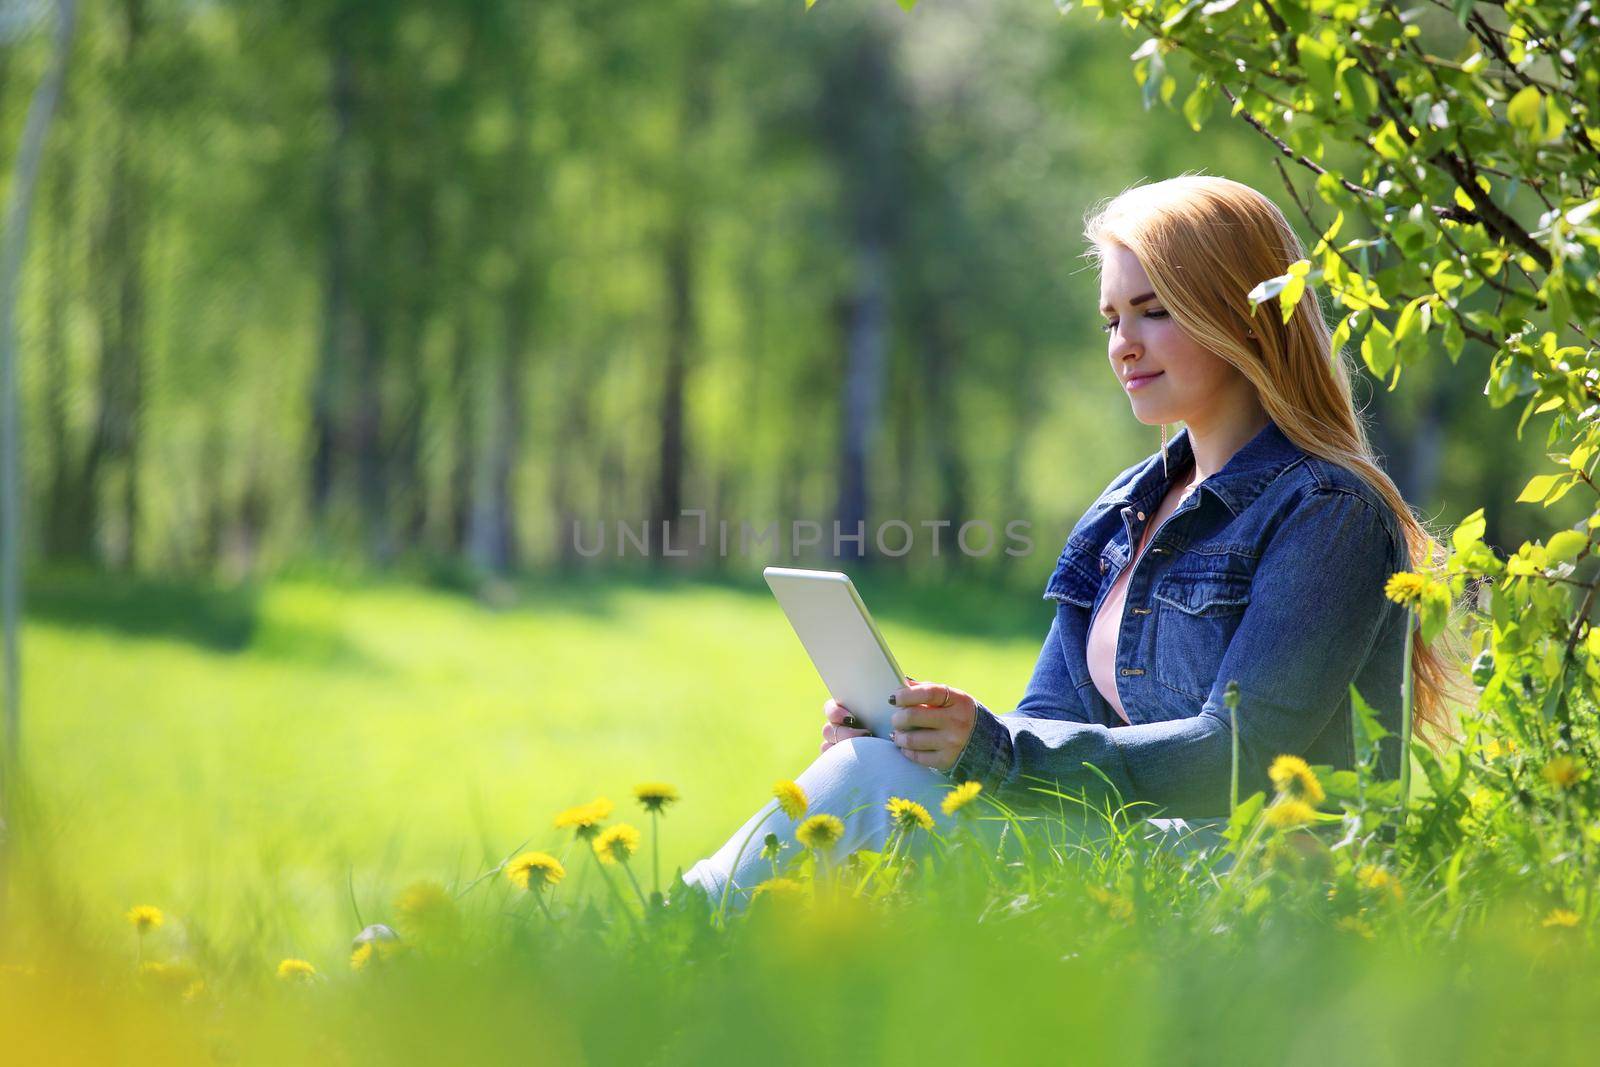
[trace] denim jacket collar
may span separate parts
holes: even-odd
[[[1208,491],[1225,505],[1236,516],[1242,513],[1276,477],[1305,455],[1270,419],[1266,426],[1232,456],[1223,467],[1201,483],[1199,491]],[[1170,478],[1164,473],[1160,453],[1148,459],[1143,467],[1118,495],[1107,498],[1105,502],[1115,508],[1134,507],[1152,511],[1170,487]],[[1167,445],[1167,469],[1179,471],[1193,457],[1189,432],[1186,426]]]

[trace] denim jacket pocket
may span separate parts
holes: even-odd
[[[1151,595],[1158,606],[1156,616],[1156,640],[1161,653],[1156,662],[1155,679],[1163,686],[1195,702],[1203,702],[1213,689],[1223,657],[1250,599],[1251,578],[1248,574],[1220,572],[1210,573],[1171,572],[1158,580]]]

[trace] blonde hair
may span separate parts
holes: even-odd
[[[1441,570],[1445,554],[1378,464],[1352,396],[1350,367],[1343,352],[1333,352],[1330,331],[1312,287],[1307,286],[1287,324],[1272,299],[1254,313],[1246,294],[1263,281],[1285,274],[1291,264],[1306,257],[1304,247],[1276,204],[1250,186],[1218,176],[1187,175],[1132,188],[1090,212],[1084,231],[1097,257],[1107,246],[1120,245],[1135,254],[1164,307],[1190,337],[1237,369],[1255,388],[1265,412],[1296,447],[1356,473],[1380,495],[1398,518],[1413,570]],[[1451,734],[1447,702],[1460,660],[1445,639],[1426,645],[1419,637],[1412,643],[1413,713],[1418,735],[1434,747]]]

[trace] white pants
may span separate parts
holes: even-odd
[[[906,759],[891,741],[874,737],[858,737],[836,744],[822,754],[795,779],[811,802],[807,814],[829,813],[842,819],[845,833],[829,858],[834,863],[858,849],[881,850],[892,828],[885,804],[892,796],[913,800],[925,807],[944,833],[955,819],[942,813],[940,804],[953,785],[944,774]],[[734,879],[729,906],[742,906],[755,886],[772,875],[772,863],[761,856],[763,840],[770,831],[784,845],[779,864],[796,855],[795,824],[772,800],[759,809],[713,855],[698,862],[683,875],[685,883],[701,888],[715,901],[720,899],[728,878]],[[1146,820],[1154,835],[1177,835],[1169,840],[1178,848],[1189,849],[1214,843],[1224,820],[1156,820]],[[983,819],[979,824],[988,836],[997,837],[1003,822]]]

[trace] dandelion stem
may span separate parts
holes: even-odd
[[[761,826],[780,809],[774,800],[772,805],[745,837],[736,853],[723,888],[717,913],[717,926],[724,925],[729,896],[740,861],[750,841]]]
[[[543,913],[547,922],[553,924],[554,920],[548,905],[545,901],[541,890],[534,890],[533,895],[540,909]]]
[[[627,917],[634,930],[638,932],[638,919],[633,914],[630,906],[605,867],[604,863],[595,855],[594,865],[616,901],[619,908]]]
[[[661,893],[660,886],[659,829],[659,816],[657,810],[651,809],[653,865],[653,889],[656,897],[660,897]]]
[[[635,875],[631,868],[631,864],[625,861],[620,862],[627,875],[630,882],[633,886],[643,909],[647,915],[649,908],[649,904]]]
[[[1411,773],[1411,744],[1413,728],[1413,692],[1412,655],[1414,635],[1417,624],[1417,617],[1414,610],[1408,612],[1402,667],[1402,717],[1399,818],[1400,827],[1404,826],[1408,802]]]

